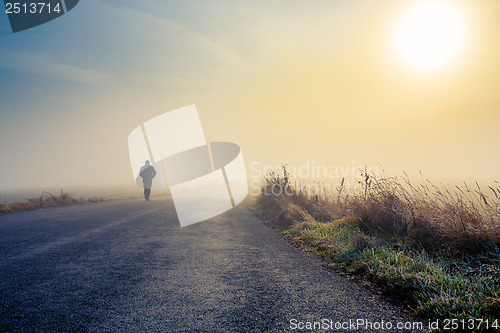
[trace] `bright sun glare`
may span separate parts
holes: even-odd
[[[465,24],[463,18],[463,14],[457,4],[436,1],[418,2],[408,8],[400,20],[395,32],[394,44],[397,54],[400,56],[413,67],[420,70],[435,70],[446,66],[456,57],[464,43],[466,32]]]

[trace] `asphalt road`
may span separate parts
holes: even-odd
[[[359,288],[355,284],[320,266],[317,261],[302,253],[273,232],[252,214],[244,204],[214,219],[183,228],[179,226],[173,204],[169,198],[152,198],[151,203],[140,200],[118,201],[55,208],[0,216],[0,332],[298,332],[310,332],[314,330],[300,330],[298,325],[325,319],[330,331],[382,332],[361,326],[354,330],[352,324],[357,319],[369,320],[374,326],[383,321],[393,324],[394,332],[407,332],[395,328],[396,323],[412,320],[398,314],[394,308]],[[334,330],[336,324],[350,329]]]

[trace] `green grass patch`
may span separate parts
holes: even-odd
[[[402,250],[377,237],[367,235],[353,225],[352,219],[346,218],[329,222],[312,221],[299,223],[281,232],[296,245],[305,246],[318,255],[343,267],[351,274],[364,277],[380,286],[383,293],[398,297],[402,303],[411,308],[419,315],[427,318],[440,319],[459,319],[482,318],[491,321],[497,319],[500,312],[500,268],[494,264],[477,264],[472,257],[469,261],[461,261],[429,256],[425,251]]]

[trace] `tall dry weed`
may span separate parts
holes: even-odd
[[[266,199],[284,211],[292,204],[302,208],[316,220],[324,222],[347,216],[353,217],[357,222],[358,227],[365,232],[394,238],[409,245],[448,256],[474,255],[488,253],[500,253],[500,184],[488,187],[488,194],[477,183],[472,189],[467,185],[451,187],[433,185],[429,180],[423,180],[418,184],[412,183],[406,173],[402,178],[373,175],[367,169],[361,170],[360,184],[363,191],[353,192],[346,188],[342,179],[335,193],[324,195],[325,191],[310,192],[311,187],[300,181],[292,181],[285,165],[281,170],[272,172],[266,176],[262,191],[267,193]]]

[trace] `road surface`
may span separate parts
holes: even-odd
[[[181,228],[178,223],[171,198],[156,198],[149,202],[141,200],[116,201],[54,208],[0,216],[0,332],[309,332],[322,330],[299,330],[320,321],[331,331],[378,332],[363,325],[353,330],[353,321],[366,318],[373,325],[390,322],[394,328],[397,323],[412,321],[398,314],[393,307],[382,302],[344,278],[320,266],[316,260],[302,253],[268,228],[250,212],[244,203],[220,216],[204,222]]]

